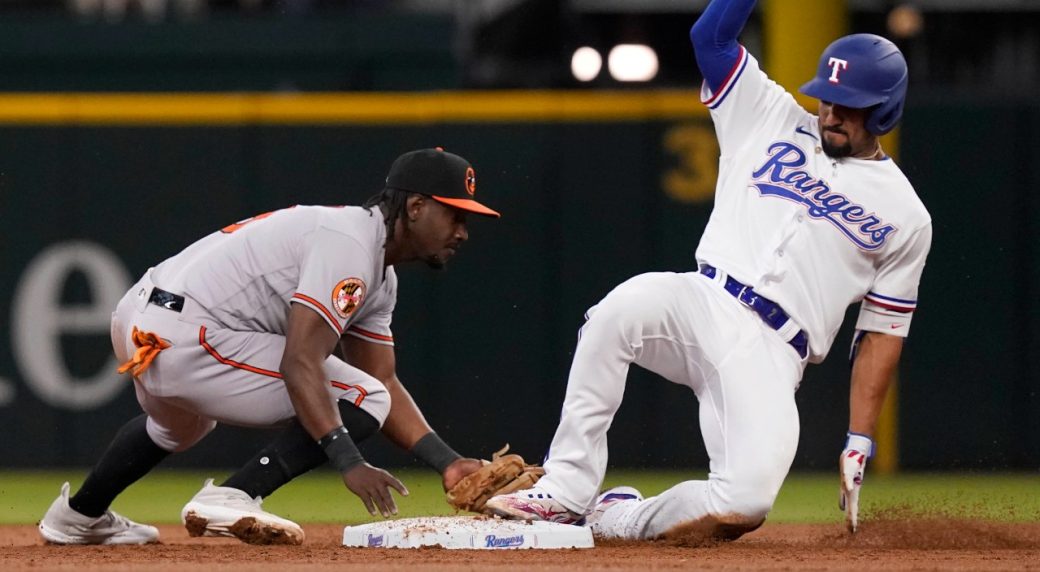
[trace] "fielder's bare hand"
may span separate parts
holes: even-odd
[[[850,533],[855,533],[858,527],[858,505],[860,489],[862,485],[866,462],[873,450],[873,443],[869,437],[850,433],[845,448],[840,457],[839,462],[840,477],[841,481],[840,486],[839,508],[844,511],[846,527]]]
[[[397,514],[397,507],[390,490],[391,487],[395,489],[403,496],[407,496],[409,493],[406,487],[396,478],[387,471],[372,466],[367,463],[363,463],[343,473],[342,477],[346,487],[360,498],[371,515],[375,516],[377,507],[380,514],[385,518]]]
[[[483,464],[481,460],[470,458],[460,458],[451,463],[444,471],[442,476],[443,480],[443,486],[445,491],[452,489],[462,478],[480,469]]]

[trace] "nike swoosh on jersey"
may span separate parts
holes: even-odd
[[[799,126],[794,130],[798,133],[809,136],[815,140],[818,140],[818,137],[814,134],[804,129],[800,126]]]
[[[897,329],[903,326],[902,324],[891,324],[890,327],[892,329]]]

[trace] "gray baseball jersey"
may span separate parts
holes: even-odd
[[[271,427],[283,424],[297,415],[279,369],[285,347],[285,335],[291,303],[301,304],[318,313],[337,335],[351,335],[376,344],[393,345],[390,323],[396,297],[396,277],[392,267],[384,267],[385,224],[380,210],[354,207],[299,206],[252,217],[208,235],[148,272],[123,298],[112,317],[112,341],[120,362],[134,354],[131,332],[133,328],[155,333],[170,344],[149,368],[134,378],[138,401],[148,415],[147,430],[154,442],[171,452],[190,448],[219,423],[250,427]],[[381,381],[331,355],[323,364],[331,399],[349,401],[383,423],[390,410],[390,397]],[[184,298],[183,308],[167,307],[151,301],[154,287]]]
[[[372,342],[392,345],[391,318],[396,299],[397,278],[392,267],[384,267],[385,228],[383,214],[377,209],[368,210],[358,207],[297,206],[257,216],[228,226],[198,241],[154,269],[152,279],[160,288],[189,297],[222,325],[233,330],[285,334],[290,302],[302,304],[318,312],[337,334],[358,336]]]

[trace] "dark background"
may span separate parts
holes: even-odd
[[[501,220],[472,219],[469,242],[446,272],[400,267],[400,293],[394,324],[399,374],[435,428],[464,455],[486,455],[506,441],[529,458],[544,454],[558,419],[570,357],[584,311],[624,279],[649,270],[688,271],[712,204],[678,201],[663,190],[662,176],[681,161],[665,144],[666,134],[677,126],[711,129],[706,119],[685,120],[434,123],[402,125],[285,125],[176,126],[0,125],[0,325],[0,373],[14,391],[0,407],[0,456],[9,467],[84,465],[93,461],[120,425],[139,411],[129,384],[112,402],[77,412],[45,403],[26,382],[12,351],[12,295],[28,264],[46,248],[72,240],[89,240],[114,252],[133,277],[207,233],[244,217],[293,204],[355,204],[377,191],[394,156],[413,148],[442,145],[476,164],[481,198],[504,214]],[[900,466],[913,469],[1034,469],[1040,450],[1040,299],[1040,224],[1040,107],[1035,98],[1036,71],[1026,71],[1005,91],[982,50],[975,67],[925,66],[913,81],[901,137],[900,163],[934,217],[934,241],[899,376]],[[516,81],[497,80],[485,70],[529,69],[531,78],[518,87],[575,87],[558,61],[578,30],[599,29],[597,38],[613,37],[613,30],[685,30],[697,14],[650,15],[561,13],[546,27],[553,49],[517,51],[509,46],[510,15],[468,25],[452,12],[394,12],[389,3],[350,6],[316,3],[310,12],[281,12],[271,3],[241,14],[231,3],[216,5],[204,16],[147,21],[132,13],[116,23],[23,4],[0,21],[0,89],[8,91],[109,91],[406,90],[517,87]],[[610,436],[613,466],[706,467],[692,392],[635,370]],[[795,467],[830,469],[845,437],[848,383],[847,353],[854,308],[825,365],[809,368],[797,396],[803,431]],[[222,428],[193,450],[167,462],[174,466],[229,466],[249,458],[266,433]],[[68,335],[61,339],[68,370],[90,376],[110,357],[107,335]],[[692,61],[678,74],[678,54],[662,47],[663,86],[694,88],[698,80]],[[378,439],[365,450],[376,464],[406,465],[410,458]],[[64,284],[63,305],[89,302],[92,294],[84,278],[73,272]],[[932,53],[932,35],[903,43],[911,63]],[[938,39],[973,15],[934,13]],[[882,8],[852,13],[853,25],[884,27]],[[562,10],[559,3],[530,2],[528,10]],[[1006,15],[1006,22],[1037,21],[1031,13]],[[580,89],[629,88],[600,80]],[[961,50],[951,49],[948,60],[969,61]],[[1026,41],[1011,27],[1012,43]]]

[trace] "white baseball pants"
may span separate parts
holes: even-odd
[[[228,330],[220,327],[189,299],[180,313],[147,302],[153,286],[147,273],[122,299],[112,317],[112,340],[116,356],[122,363],[136,350],[130,338],[133,327],[154,333],[173,345],[160,353],[148,369],[128,383],[134,383],[138,401],[148,416],[146,428],[152,440],[164,450],[179,452],[190,448],[221,423],[243,427],[268,428],[285,424],[296,415],[279,370],[286,337],[276,334]],[[374,417],[382,425],[390,410],[390,397],[382,383],[371,376],[331,355],[323,365],[328,379],[330,400],[347,399]]]
[[[605,475],[608,453],[606,434],[624,395],[629,365],[635,363],[675,383],[689,386],[698,397],[700,426],[710,461],[708,480],[688,480],[642,502],[616,503],[599,522],[609,536],[634,539],[656,538],[680,524],[700,521],[753,527],[765,518],[793,461],[799,435],[799,420],[794,395],[806,362],[752,311],[721,288],[725,273],[714,279],[695,273],[651,273],[639,275],[618,286],[588,312],[573,359],[561,419],[545,465],[547,474],[538,485],[569,509],[583,514],[592,508]]]

